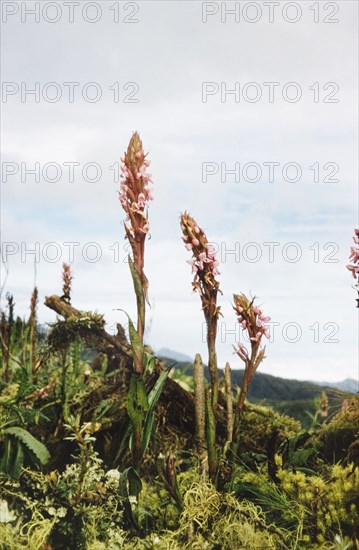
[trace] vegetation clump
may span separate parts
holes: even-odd
[[[359,430],[359,396],[354,396],[350,399],[345,399],[338,413],[332,418],[331,422],[324,424],[319,431],[316,438],[318,448],[325,458],[332,463],[342,461],[345,463],[353,462],[359,467],[359,444],[358,440]]]
[[[122,159],[120,201],[126,216],[123,229],[132,249],[128,259],[137,308],[137,324],[127,314],[127,331],[118,323],[116,336],[106,332],[104,317],[97,313],[79,311],[71,305],[73,273],[70,264],[63,264],[62,295],[46,297],[45,304],[60,316],[49,330],[40,330],[37,319],[38,289],[32,291],[29,320],[14,319],[14,299],[9,293],[0,321],[1,350],[0,415],[0,550],[148,550],[250,550],[359,549],[359,521],[358,498],[359,475],[357,435],[359,428],[358,397],[341,402],[341,410],[333,415],[331,402],[324,391],[315,406],[311,427],[306,432],[299,421],[259,404],[249,404],[250,386],[265,356],[264,337],[269,338],[269,317],[245,293],[234,294],[234,310],[240,329],[249,344],[237,343],[234,350],[245,367],[239,387],[235,385],[231,366],[227,363],[221,380],[215,344],[221,305],[217,303],[222,292],[216,277],[220,274],[214,248],[195,219],[186,212],[181,217],[182,239],[193,257],[189,260],[194,278],[192,285],[200,297],[207,330],[209,384],[205,378],[205,369],[200,355],[196,354],[191,377],[159,360],[144,342],[149,283],[145,274],[145,243],[149,232],[148,209],[152,199],[150,163],[136,131]]]

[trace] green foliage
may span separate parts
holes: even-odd
[[[304,448],[311,436],[308,432],[304,432],[293,438],[284,440],[278,451],[282,458],[283,467],[290,468],[308,473],[316,474],[310,468],[314,466],[314,460],[317,455],[317,451],[311,447]]]
[[[16,517],[16,526],[15,531],[20,546],[24,532],[29,533],[37,518],[41,517],[41,527],[51,525],[51,531],[46,530],[47,538],[41,542],[49,542],[58,550],[65,550],[69,548],[84,549],[96,539],[106,541],[111,530],[121,529],[124,525],[124,506],[133,494],[138,494],[138,485],[135,478],[136,474],[128,471],[123,474],[122,490],[120,487],[121,473],[117,470],[104,471],[102,462],[94,451],[92,445],[94,439],[91,434],[94,427],[90,424],[79,425],[78,419],[72,419],[73,426],[70,438],[78,443],[80,453],[74,456],[74,462],[69,464],[62,473],[53,470],[47,475],[26,470],[17,483],[0,478],[1,493],[11,505]],[[128,494],[123,496],[123,487],[128,481]],[[32,543],[27,536],[27,543],[33,548]]]
[[[98,332],[104,328],[105,320],[101,314],[89,312],[83,312],[81,317],[72,316],[63,321],[59,320],[55,323],[51,325],[51,329],[42,348],[42,353],[47,356],[54,353],[58,353],[61,349],[65,349],[79,337],[81,338],[90,349],[97,349],[99,342]]]
[[[345,462],[355,462],[359,467],[359,447],[358,443],[359,421],[359,396],[355,396],[350,400],[343,401],[342,408],[334,417],[330,423],[324,424],[318,432],[315,438],[315,446],[325,459],[333,463],[342,460]]]
[[[345,468],[336,465],[332,467],[327,467],[321,475],[309,475],[301,471],[294,471],[287,469],[280,470],[277,474],[281,484],[277,485],[270,481],[264,469],[254,472],[242,469],[237,470],[230,486],[239,499],[249,499],[261,507],[268,522],[273,522],[276,526],[284,528],[293,533],[291,538],[296,545],[319,544],[333,542],[337,536],[358,536],[359,514],[357,503],[359,480],[359,469],[351,465]],[[278,465],[282,461],[278,456]]]
[[[123,498],[124,502],[124,507],[126,519],[129,520],[136,529],[139,529],[139,525],[136,516],[135,508],[138,502],[138,498],[142,488],[142,483],[138,473],[134,468],[130,467],[120,474],[119,481],[119,495]]]
[[[290,438],[295,437],[301,430],[301,426],[299,422],[290,417],[279,414],[268,407],[247,403],[245,407],[246,411],[241,423],[240,453],[251,452],[260,453],[267,448],[268,441],[274,429],[279,429],[285,437]]]
[[[129,335],[132,349],[134,356],[134,364],[136,365],[143,360],[143,355],[144,351],[142,342],[138,333],[129,315],[125,312],[128,319],[129,329]],[[142,286],[141,287],[141,295],[143,295]],[[124,311],[120,309],[119,311]]]
[[[17,478],[20,476],[21,470],[25,463],[34,467],[40,467],[45,465],[50,459],[50,455],[45,445],[32,435],[24,426],[31,426],[34,422],[34,420],[40,417],[40,413],[17,404],[21,398],[23,389],[20,384],[11,384],[0,394],[0,471],[12,477]]]
[[[161,548],[185,549],[218,548],[225,550],[239,549],[258,550],[258,548],[275,549],[288,548],[285,544],[287,537],[285,531],[274,528],[266,524],[264,515],[260,509],[249,501],[239,502],[232,493],[219,493],[209,481],[193,478],[193,472],[190,472],[190,477],[184,476],[181,480],[180,486],[183,492],[183,510],[179,519],[179,526],[176,530],[165,534]]]
[[[153,388],[150,392],[148,396],[148,410],[145,418],[143,434],[142,439],[142,455],[144,455],[148,447],[153,430],[154,422],[154,413],[156,405],[159,399],[163,389],[165,383],[168,376],[169,371],[163,371],[159,376]],[[152,361],[151,357],[148,361]]]
[[[304,540],[313,540],[319,543],[323,543],[333,539],[338,535],[353,536],[359,537],[359,512],[358,505],[359,469],[350,465],[345,468],[337,464],[320,476],[309,476],[302,472],[293,472],[285,469],[278,473],[283,490],[290,499],[295,507],[303,509],[305,513],[304,526],[303,525]]]
[[[208,457],[209,475],[211,479],[215,478],[217,472],[218,462],[218,451],[217,451],[215,438],[216,434],[216,427],[215,418],[213,410],[211,397],[211,393],[207,389],[206,396],[205,406],[206,422],[206,437]]]
[[[0,471],[18,479],[26,457],[29,463],[34,466],[38,465],[44,465],[50,460],[50,455],[46,447],[26,430],[17,426],[1,429],[0,434],[3,440],[0,446]]]
[[[358,460],[357,433],[359,429],[358,397],[342,403],[343,393],[329,394],[329,417],[313,426],[313,434],[304,433],[299,422],[278,412],[267,407],[246,401],[239,442],[240,465],[229,463],[222,452],[217,488],[197,473],[198,464],[191,426],[168,422],[168,402],[160,401],[160,414],[156,412],[169,372],[160,370],[155,358],[147,347],[139,348],[136,335],[132,334],[132,345],[144,354],[144,375],[124,375],[116,364],[110,373],[101,365],[97,368],[86,359],[86,346],[102,349],[99,334],[105,324],[101,315],[85,313],[53,325],[45,342],[42,334],[35,371],[31,367],[31,343],[27,323],[16,320],[12,325],[7,384],[0,383],[0,550],[44,550],[47,544],[58,550],[211,549],[345,550],[354,548],[359,516],[357,506],[359,475],[352,463]],[[292,405],[308,409],[315,415],[318,408],[312,388],[300,382],[283,381],[258,373],[249,390],[272,391]],[[223,403],[220,399],[217,422],[217,438],[210,440],[212,450],[220,449],[225,437]],[[279,435],[271,456],[278,477],[273,483],[268,474],[268,442],[276,430]],[[134,425],[140,434],[138,471],[131,467],[129,443],[134,444]],[[179,368],[176,375],[187,390],[193,389],[193,378]],[[50,463],[48,450],[40,441],[46,441],[53,457]],[[120,444],[118,458],[112,460]],[[119,467],[108,470],[115,463]]]
[[[167,370],[160,373],[153,388],[148,394],[145,385],[144,378],[135,373],[131,374],[129,389],[127,396],[127,411],[129,419],[129,423],[124,431],[118,451],[113,462],[117,463],[125,451],[128,440],[129,446],[133,453],[137,445],[137,452],[135,458],[135,465],[138,465],[143,458],[148,448],[153,431],[155,419],[155,408],[159,399],[169,372]],[[153,369],[154,357],[146,352],[145,357],[146,361],[145,372],[151,374]]]
[[[47,519],[42,516],[40,512],[34,512],[34,513],[30,521],[24,525],[18,523],[15,527],[7,523],[0,523],[0,550],[24,550],[25,548],[28,550],[38,550],[44,547],[44,546],[48,540],[55,523],[55,518]]]
[[[293,541],[298,540],[301,536],[303,525],[303,517],[304,513],[302,509],[293,505],[293,504],[284,491],[269,479],[267,474],[263,468],[254,472],[240,467],[234,471],[231,482],[227,489],[232,489],[239,500],[247,499],[260,506],[269,524],[273,523],[278,527],[285,529],[290,533]]]
[[[130,448],[132,452],[134,466],[138,467],[142,457],[143,426],[146,414],[149,407],[147,394],[143,379],[137,373],[132,373],[130,381],[130,386],[128,394],[128,401],[127,405],[129,418],[131,423],[131,429]]]
[[[189,365],[185,368],[180,368],[174,367],[171,372],[171,378],[175,380],[178,384],[186,390],[193,392],[194,390],[194,383],[193,376],[188,372],[193,369],[193,365]],[[171,365],[170,361],[165,361],[166,364]]]

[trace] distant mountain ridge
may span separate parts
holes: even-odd
[[[275,399],[298,399],[298,388],[301,387],[300,396],[304,391],[307,395],[304,397],[308,398],[308,392],[313,392],[318,393],[318,388],[330,388],[353,394],[359,392],[359,381],[351,378],[336,382],[306,381],[292,379],[288,379],[267,374],[257,371],[256,375],[251,384],[248,396],[261,399],[269,397],[263,394],[273,393],[278,394],[278,386],[282,386],[283,390],[279,391],[280,397],[276,395]],[[166,348],[162,348],[155,354],[160,358],[177,362],[176,368],[181,369],[186,369],[186,373],[192,374],[192,368],[193,358],[187,355]],[[244,369],[232,369],[232,382],[241,385]]]
[[[191,357],[181,353],[171,350],[167,348],[161,348],[157,353],[156,351],[156,355],[161,358],[168,359],[182,363],[192,363],[193,359]]]
[[[351,378],[346,378],[345,380],[338,382],[320,382],[314,381],[311,383],[322,386],[335,388],[340,390],[349,392],[354,394],[358,392],[359,390],[359,381]]]
[[[328,399],[329,415],[333,414],[340,409],[344,400],[349,399],[357,392],[355,380],[350,379],[337,383],[325,383],[287,379],[263,373],[259,369],[253,378],[247,394],[249,401],[266,405],[281,413],[286,414],[300,421],[304,429],[309,429],[318,410],[322,393],[324,390]],[[176,357],[183,355],[173,352],[170,358],[161,353],[161,358],[167,366],[172,365],[176,361],[175,369],[179,372],[179,378],[181,372],[189,376],[193,375],[193,362],[189,357],[185,362],[177,361]],[[232,385],[241,387],[243,378],[244,370],[232,370]],[[208,369],[205,365],[205,377],[209,383]],[[219,380],[223,379],[223,371],[219,368]]]

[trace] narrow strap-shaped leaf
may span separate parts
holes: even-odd
[[[24,451],[23,446],[18,440],[17,444],[16,453],[14,458],[13,463],[11,466],[11,474],[13,478],[18,479],[20,476],[21,471],[24,461]]]
[[[131,467],[127,469],[128,489],[128,491],[130,496],[135,496],[137,500],[142,489],[142,482],[140,477],[138,473],[134,468]]]
[[[150,374],[153,372],[155,365],[155,356],[152,355],[147,352],[144,353],[145,359],[145,368],[144,370]]]
[[[129,421],[121,441],[120,445],[112,465],[116,465],[124,452],[125,452],[126,446],[127,443],[131,436],[133,432],[133,424]],[[131,446],[130,449],[131,451]]]
[[[119,485],[119,493],[123,500],[124,504],[125,512],[128,518],[138,530],[138,524],[137,520],[135,516],[133,506],[130,497],[135,497],[137,501],[139,494],[142,489],[142,483],[140,478],[137,472],[133,467],[129,467],[120,474]]]
[[[151,391],[148,397],[149,406],[149,410],[146,416],[143,432],[142,441],[142,457],[146,451],[149,444],[153,428],[154,420],[154,410],[163,389],[164,385],[170,371],[163,371],[157,380],[155,385]]]
[[[137,382],[137,378],[136,376],[133,372],[130,379],[129,389],[127,397],[127,411],[130,419],[132,423],[135,423],[137,418],[136,413],[136,404]]]
[[[4,444],[4,451],[1,457],[0,462],[0,470],[1,472],[9,474],[9,470],[11,465],[11,461],[12,443],[10,438],[6,438]]]
[[[166,380],[169,374],[168,370],[162,372],[161,373],[156,382],[154,386],[150,392],[148,397],[149,407],[149,412],[153,411],[153,410],[157,403],[163,389]]]
[[[141,413],[146,413],[149,409],[149,403],[147,393],[144,382],[142,378],[137,378],[137,407],[140,408]]]
[[[135,293],[140,306],[139,311],[142,312],[142,316],[143,316],[146,293],[146,289],[144,289],[143,284],[140,273],[139,273],[136,265],[129,254],[128,259],[129,265],[133,281]],[[144,319],[142,317],[141,321],[144,323]]]
[[[143,345],[139,335],[130,317],[124,309],[118,309],[118,311],[123,311],[126,315],[128,319],[129,327],[129,333],[131,345],[133,351],[134,359],[134,365],[138,364],[139,361],[143,361]]]
[[[148,414],[147,414],[143,431],[142,438],[142,448],[141,446],[142,458],[146,451],[150,441],[153,428],[154,420],[154,416],[153,412]]]

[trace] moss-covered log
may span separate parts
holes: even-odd
[[[133,358],[132,350],[126,338],[124,329],[121,324],[117,324],[117,335],[112,335],[105,331],[104,326],[105,323],[102,315],[78,310],[66,302],[56,295],[53,295],[45,298],[45,305],[63,317],[65,322],[59,321],[53,328],[48,337],[48,348],[54,350],[58,347],[71,343],[75,337],[79,336],[87,347],[107,355],[112,371],[115,367],[132,370]]]

